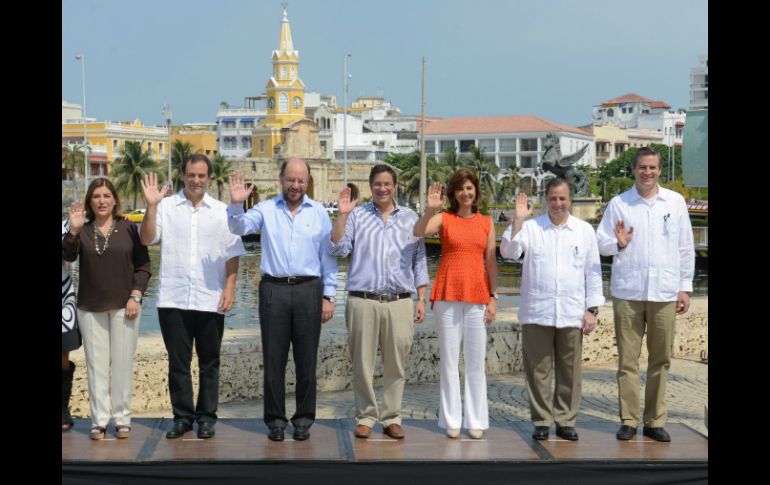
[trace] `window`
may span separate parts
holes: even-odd
[[[459,144],[460,146],[460,152],[462,153],[469,152],[471,147],[476,145],[475,144],[475,140],[460,140]]]
[[[676,138],[681,138],[682,136],[682,127],[676,127]]]
[[[296,77],[296,68],[292,66],[290,69],[290,77],[293,81]]]
[[[265,151],[265,141],[264,139],[260,139],[259,142],[259,151],[260,153],[264,153]]]
[[[253,129],[254,126],[253,121],[241,121],[240,126],[245,129]]]
[[[439,146],[441,154],[448,150],[454,151],[455,149],[455,145],[454,140],[441,140]]]
[[[235,127],[235,121],[224,121],[222,124],[224,129],[234,129]]]
[[[152,154],[152,141],[148,141],[147,144],[147,150],[151,152]]]
[[[426,154],[435,154],[435,141],[430,140],[432,141],[425,141],[425,150]]]
[[[289,110],[289,98],[287,94],[285,93],[281,93],[279,97],[279,112],[282,113],[287,113]]]
[[[327,148],[327,142],[325,141],[320,141],[320,143],[321,149],[324,154],[326,154]]]
[[[161,142],[159,142],[158,149],[159,153],[161,156],[164,155],[164,144]]]
[[[245,148],[251,148],[251,138],[249,137],[241,137],[242,145]]]
[[[482,139],[480,140],[479,141],[479,147],[482,151],[487,152],[496,152],[495,141],[494,139]]]
[[[500,144],[500,152],[513,152],[517,151],[516,144],[516,138],[505,138],[499,140]]]
[[[500,156],[500,167],[503,168],[510,168],[516,165],[516,157],[514,156]]]
[[[119,147],[119,143],[118,140],[114,139],[113,141],[112,139],[113,145],[113,152],[117,152]]]
[[[607,111],[607,116],[610,117],[614,117],[614,110],[611,108],[610,107]]]
[[[282,80],[287,78],[287,71],[286,66],[281,66],[281,74],[280,79],[282,79]]]
[[[521,146],[520,151],[537,151],[537,140],[536,138],[534,139],[521,139]]]
[[[521,163],[521,168],[534,168],[536,164],[537,160],[537,156],[528,155],[524,155],[520,157]]]

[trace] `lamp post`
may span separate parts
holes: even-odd
[[[77,54],[74,59],[81,61],[82,96],[83,98],[83,114],[82,112],[84,139],[83,137],[84,153],[84,191],[87,191],[89,182],[88,181],[90,169],[88,159],[87,123],[86,106],[84,65],[85,61],[83,54]]]
[[[162,114],[166,121],[168,129],[168,146],[167,150],[168,156],[168,183],[171,184],[172,182],[172,165],[171,161],[172,149],[172,130],[171,126],[172,120],[172,113],[170,105],[168,103],[164,103]]]
[[[343,148],[344,170],[344,184],[347,185],[348,181],[347,152],[347,146],[346,139],[347,131],[346,127],[347,113],[347,96],[349,85],[349,80],[352,76],[347,73],[347,59],[353,56],[349,51],[344,57],[343,62],[343,82],[344,102],[343,106],[344,110],[343,127]]]

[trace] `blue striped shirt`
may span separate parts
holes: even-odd
[[[385,222],[381,213],[371,201],[366,205],[357,207],[350,213],[346,224],[344,237],[337,243],[331,242],[329,248],[330,255],[344,257],[353,252],[348,275],[347,291],[384,291],[402,293],[415,293],[417,287],[424,286],[429,283],[425,245],[423,239],[413,236],[413,228],[418,219],[417,213],[408,208],[398,205]]]
[[[260,267],[262,274],[268,274],[276,277],[291,276],[321,276],[324,286],[323,295],[333,297],[336,293],[338,264],[336,259],[328,253],[331,230],[331,223],[325,208],[319,203],[305,196],[294,217],[293,217],[281,194],[274,198],[261,202],[244,213],[241,204],[230,204],[227,208],[229,229],[232,233],[242,236],[260,231],[261,250]]]

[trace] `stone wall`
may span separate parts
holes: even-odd
[[[225,402],[261,398],[263,382],[261,344],[258,329],[226,329],[222,347],[220,385],[220,401]],[[134,411],[149,411],[170,409],[167,374],[167,355],[160,335],[142,335],[138,342],[134,370],[133,407]],[[488,329],[486,370],[488,375],[518,372],[522,370],[520,327],[515,307],[498,311],[497,323]],[[333,391],[349,389],[351,385],[351,365],[347,349],[347,332],[343,325],[324,327],[320,342],[317,374],[319,391]],[[708,298],[693,298],[690,311],[685,315],[677,318],[674,356],[699,356],[701,351],[708,349]],[[438,362],[439,358],[438,341],[433,322],[427,321],[415,328],[413,347],[406,365],[408,382],[438,381],[439,377]],[[610,305],[601,308],[598,329],[583,340],[583,362],[585,366],[615,364],[617,357],[612,310]],[[82,347],[70,355],[76,365],[71,410],[75,416],[89,416],[87,381]],[[287,392],[292,392],[296,381],[293,362],[290,357],[286,375]],[[194,357],[192,366],[194,388],[197,396],[197,358]],[[379,360],[375,373],[375,385],[381,385],[381,367]],[[646,344],[643,340],[642,359],[647,357]]]

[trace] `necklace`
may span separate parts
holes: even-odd
[[[113,219],[111,223],[108,231],[106,236],[102,236],[101,231],[100,232],[94,222],[94,235],[95,247],[96,253],[100,256],[108,249],[109,243],[109,239],[113,231],[115,224],[115,219]],[[99,240],[101,235],[104,239],[104,243],[102,248],[99,247]]]

